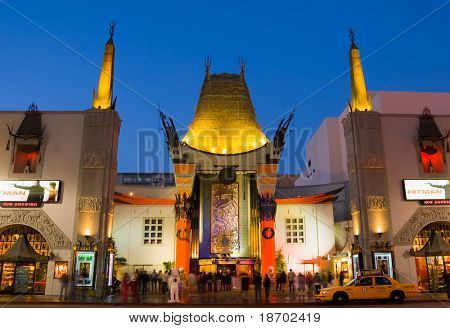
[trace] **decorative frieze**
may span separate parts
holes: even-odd
[[[367,154],[362,156],[361,161],[361,167],[367,169],[382,169],[385,167],[385,163],[383,158],[379,155],[371,154]]]
[[[82,162],[82,168],[105,168],[106,157],[105,153],[92,152],[90,153],[86,153],[83,155]]]
[[[356,171],[356,165],[355,160],[351,159],[347,161],[347,163],[348,173],[350,174]]]
[[[80,198],[79,196],[78,208],[79,212],[100,212],[102,207],[102,202],[101,198],[94,196],[81,196]]]
[[[384,211],[388,210],[388,199],[386,196],[378,195],[374,195],[370,196],[366,196],[366,206],[368,211]]]
[[[349,135],[352,131],[352,117],[348,116],[344,119],[343,123],[344,131],[344,136],[345,136]]]
[[[111,117],[111,112],[109,111],[94,110],[90,110],[86,112],[86,125],[91,127],[96,126],[100,127],[105,126],[109,126]]]
[[[359,212],[360,212],[360,210],[359,201],[356,199],[351,199],[350,202],[350,211],[351,215],[355,214]]]
[[[400,230],[394,238],[394,245],[401,245],[410,246],[412,247],[414,239],[421,230],[426,226],[431,223],[436,222],[446,222],[450,223],[450,207],[419,207],[416,211],[404,226]]]
[[[43,210],[0,210],[0,230],[3,228],[14,225],[23,225],[28,226],[40,232],[49,244],[51,249],[70,249],[72,244],[70,240],[59,228]]]
[[[357,123],[360,128],[369,129],[379,129],[380,127],[380,115],[372,112],[368,113],[362,112],[364,113],[358,113],[357,116]]]

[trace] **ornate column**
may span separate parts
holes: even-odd
[[[262,274],[275,273],[276,268],[275,251],[275,225],[276,203],[275,198],[273,194],[260,194],[259,197],[260,228],[261,234],[261,268]]]

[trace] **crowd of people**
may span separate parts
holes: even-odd
[[[143,296],[151,294],[167,294],[174,301],[178,301],[178,294],[185,292],[190,295],[194,293],[217,292],[232,291],[232,280],[233,274],[229,271],[221,271],[217,273],[203,271],[198,274],[191,273],[186,277],[183,270],[164,270],[148,272],[143,270],[137,270],[131,275],[125,273],[122,281],[114,280],[115,290],[120,291],[124,301],[128,301],[131,297],[132,302],[139,302]],[[330,272],[316,273],[307,272],[306,274],[300,273],[297,274],[291,269],[287,272],[280,270],[274,277],[267,274],[263,276],[260,272],[255,271],[251,276],[246,273],[240,273],[240,289],[244,300],[248,299],[249,291],[253,283],[255,299],[260,300],[262,297],[262,291],[264,288],[264,296],[269,299],[274,287],[276,292],[287,292],[287,284],[289,293],[299,294],[302,297],[308,297],[320,292],[321,288],[326,288],[334,283],[335,278]],[[337,278],[339,285],[343,285],[345,275],[342,271]],[[176,295],[170,292],[176,287]],[[176,280],[173,276],[176,271]]]

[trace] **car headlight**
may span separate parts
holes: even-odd
[[[323,295],[329,294],[332,292],[328,290],[323,290],[319,293]]]

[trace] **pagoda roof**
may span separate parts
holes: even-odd
[[[414,253],[415,258],[416,257],[441,256],[450,256],[450,246],[443,238],[439,232],[432,230],[431,234],[429,239],[422,249]]]
[[[13,263],[22,262],[47,262],[49,258],[48,256],[44,256],[37,253],[35,251],[30,244],[27,239],[27,238],[21,235],[9,250],[4,254],[0,256],[0,262],[15,262]]]

